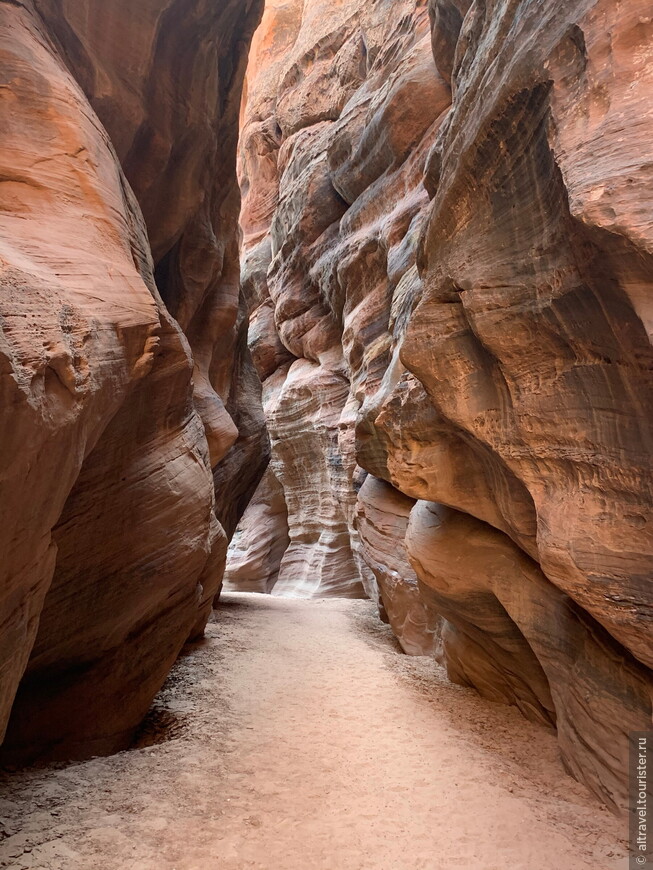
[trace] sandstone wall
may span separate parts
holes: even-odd
[[[13,760],[94,754],[126,746],[187,637],[202,630],[220,583],[227,541],[268,458],[257,381],[246,346],[246,312],[240,301],[237,224],[239,194],[235,173],[238,114],[249,41],[263,9],[260,1],[213,3],[203,0],[151,0],[135,5],[126,1],[28,0],[0,6],[1,128],[0,293],[1,316],[0,455],[0,731],[9,723],[4,753]]]
[[[252,55],[241,148],[244,248],[242,282],[252,316],[249,340],[264,386],[274,473],[284,492],[290,544],[284,555],[267,545],[265,574],[280,594],[375,594],[408,651],[433,647],[455,679],[556,729],[568,769],[611,806],[624,806],[628,730],[650,727],[652,643],[650,303],[652,278],[653,131],[648,106],[653,92],[652,19],[646,0],[623,5],[600,0],[412,0],[321,4],[277,1],[270,3]],[[261,568],[241,537],[237,584]],[[420,636],[407,643],[406,627],[417,625]]]
[[[387,328],[392,288],[414,263],[420,211],[429,200],[421,182],[425,157],[425,135],[449,100],[448,87],[434,75],[427,9],[412,3],[395,4],[390,16],[388,4],[271,2],[254,44],[248,76],[241,149],[243,253],[242,281],[252,314],[249,344],[264,384],[264,401],[272,445],[272,466],[286,497],[290,546],[270,571],[278,576],[272,594],[377,596],[376,580],[366,561],[357,528],[356,494],[364,476],[356,458],[354,427],[361,402],[378,387],[388,365],[390,344]],[[237,586],[258,573],[256,546],[250,572],[239,548]]]

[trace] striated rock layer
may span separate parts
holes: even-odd
[[[136,7],[125,0],[30,0],[0,6],[0,65],[2,80],[0,255],[1,306],[0,474],[0,729],[3,735],[11,712],[4,750],[11,759],[84,756],[126,746],[187,637],[202,630],[220,584],[228,537],[266,465],[267,451],[256,378],[246,347],[245,309],[240,303],[237,225],[239,194],[235,174],[238,111],[249,42],[263,8],[259,0],[216,4],[201,0],[154,0]]]
[[[251,308],[250,347],[265,387],[264,401],[272,445],[272,468],[283,489],[288,513],[289,545],[280,561],[274,593],[308,596],[378,594],[375,578],[364,556],[356,519],[356,495],[364,477],[355,454],[355,417],[363,399],[378,387],[389,361],[388,319],[393,288],[414,264],[420,215],[429,198],[422,184],[428,133],[449,101],[449,90],[433,71],[428,13],[423,3],[388,4],[270,2],[255,40],[249,71],[241,141],[243,256],[242,283]],[[250,582],[242,550],[238,562],[239,582]],[[255,547],[249,577],[258,572]]]
[[[282,489],[272,469],[268,468],[260,483],[230,544],[228,561],[223,584],[225,590],[265,593],[271,592],[278,579],[280,564],[289,543],[287,509]]]
[[[237,585],[261,573],[259,547],[269,556],[263,573],[281,595],[380,593],[381,607],[407,651],[435,650],[453,678],[558,730],[561,752],[570,771],[612,807],[624,807],[628,731],[651,727],[653,636],[650,328],[653,275],[653,128],[648,108],[653,90],[653,21],[646,0],[622,6],[603,0],[428,0],[332,2],[270,2],[253,50],[244,114],[241,159],[244,290],[252,316],[249,341],[264,387],[274,472],[286,502],[289,544],[283,555],[259,538],[251,549],[239,542]],[[277,535],[274,523],[264,524],[261,538]]]

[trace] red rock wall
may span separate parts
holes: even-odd
[[[264,386],[274,473],[285,494],[290,544],[283,556],[267,546],[265,573],[280,594],[358,594],[362,585],[373,596],[377,579],[387,615],[403,643],[406,626],[439,627],[438,654],[454,679],[520,708],[527,717],[556,726],[567,768],[611,806],[624,806],[628,730],[651,727],[652,647],[650,292],[653,281],[653,131],[648,106],[653,92],[652,19],[646,0],[621,7],[603,0],[446,0],[348,3],[280,2],[269,3],[248,76],[241,154],[244,246],[243,285],[252,315],[249,340]],[[238,583],[248,577],[246,536],[239,541]],[[260,548],[250,551],[260,571]]]
[[[250,38],[263,10],[260,0],[216,4],[203,0],[149,0],[145,3],[38,0],[0,6],[2,97],[0,249],[2,324],[0,527],[0,621],[0,729],[12,713],[3,752],[14,759],[95,754],[126,746],[187,637],[201,631],[220,584],[227,539],[265,467],[268,451],[260,408],[260,388],[247,351],[245,309],[240,302],[237,223],[239,193],[235,175],[238,111]]]
[[[440,417],[484,470],[498,517],[463,506],[434,480],[425,497],[465,510],[509,536],[501,545],[526,552],[539,566],[543,593],[524,593],[517,613],[509,597],[528,571],[520,567],[507,592],[497,588],[498,577],[480,567],[477,582],[490,585],[502,611],[531,646],[548,677],[556,709],[561,748],[568,767],[611,803],[624,804],[628,730],[649,726],[651,718],[651,558],[650,347],[644,289],[653,280],[653,224],[641,213],[653,190],[650,119],[645,110],[653,86],[652,21],[645,1],[618,12],[614,4],[581,2],[565,4],[521,2],[472,7],[464,20],[453,69],[454,100],[430,157],[426,178],[433,200],[418,260],[424,288],[411,314],[401,350],[401,361],[420,379]],[[449,621],[460,634],[470,624],[455,581],[448,577]],[[440,596],[443,585],[424,563],[420,579]],[[447,537],[448,518],[437,533]]]

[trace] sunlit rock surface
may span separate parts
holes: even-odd
[[[106,752],[126,745],[188,636],[201,631],[220,583],[227,542],[223,525],[231,532],[265,465],[267,450],[254,371],[247,351],[245,309],[240,305],[237,224],[239,196],[235,173],[238,110],[249,40],[261,13],[261,3],[151,2],[144,4],[37,0],[0,6],[2,97],[0,251],[2,323],[0,559],[0,726],[3,732],[13,706],[4,752],[15,761],[42,756],[72,757]]]
[[[287,508],[282,489],[272,469],[268,467],[230,544],[228,562],[224,577],[224,589],[264,593],[271,592],[278,580],[281,561],[289,544]]]

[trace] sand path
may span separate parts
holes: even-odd
[[[370,602],[337,600],[302,601],[230,593],[208,629],[206,642],[192,646],[179,662],[158,699],[139,749],[62,768],[2,775],[0,867],[46,870],[313,870],[613,870],[627,866],[620,837],[624,827],[562,771],[553,735],[524,721],[515,710],[484,702],[472,691],[452,686],[432,660],[401,656],[389,630],[378,622]]]

